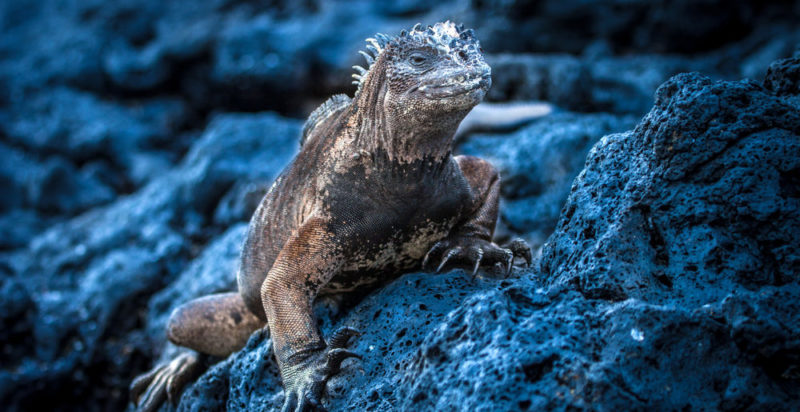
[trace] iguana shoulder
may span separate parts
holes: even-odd
[[[324,102],[310,114],[303,127],[301,136],[300,145],[303,146],[317,126],[346,108],[351,103],[351,98],[344,94],[338,94],[334,95]]]

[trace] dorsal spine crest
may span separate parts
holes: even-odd
[[[473,42],[469,47],[480,48],[474,37],[473,29],[465,29],[462,24],[457,25],[448,21],[431,26],[429,25],[424,28],[420,23],[415,24],[413,28],[408,32],[404,30],[400,32],[399,36],[393,37],[378,32],[374,37],[366,39],[367,44],[364,50],[358,52],[367,60],[366,68],[357,65],[352,67],[358,72],[351,75],[354,79],[353,84],[358,86],[356,93],[358,95],[368,74],[378,59],[390,44],[406,41],[413,41],[423,44],[427,44],[443,53],[448,53],[457,47],[458,41]]]

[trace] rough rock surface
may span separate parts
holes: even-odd
[[[506,228],[499,235],[522,233],[533,249],[539,248],[554,229],[562,206],[566,200],[574,179],[583,168],[586,154],[601,137],[607,134],[628,130],[637,123],[633,116],[618,116],[607,114],[597,114],[581,115],[573,113],[556,113],[533,123],[507,136],[487,135],[474,136],[460,147],[465,154],[485,157],[500,169],[503,182],[502,190],[504,202],[501,208],[501,228]]]
[[[592,150],[573,187],[555,231],[545,246],[538,270],[519,272],[514,280],[489,279],[472,282],[463,273],[409,275],[374,294],[343,315],[322,313],[329,327],[353,326],[366,331],[354,347],[366,356],[329,384],[331,409],[438,410],[455,407],[462,410],[591,408],[601,410],[661,408],[671,409],[784,410],[800,407],[800,335],[797,331],[800,324],[800,194],[797,190],[800,167],[800,109],[795,100],[800,58],[773,64],[766,88],[752,81],[714,82],[699,74],[676,75],[658,90],[655,106],[633,131],[605,136]],[[211,370],[181,401],[181,411],[226,405],[230,409],[266,409],[279,406],[282,398],[274,361],[268,355],[269,339],[257,334],[243,351]]]
[[[7,336],[3,341],[3,369],[0,373],[0,399],[23,410],[36,409],[60,403],[78,405],[87,404],[103,409],[118,407],[134,370],[147,368],[152,354],[159,352],[165,341],[163,332],[164,318],[175,304],[203,294],[231,288],[235,284],[230,265],[221,260],[235,261],[243,234],[243,222],[220,235],[221,227],[213,224],[221,199],[231,196],[243,198],[237,202],[245,206],[247,192],[237,189],[236,182],[262,182],[274,179],[296,149],[300,123],[271,114],[253,115],[229,115],[217,116],[179,165],[133,194],[52,227],[34,238],[27,249],[9,254],[3,262],[9,273],[3,277],[3,289],[11,299],[4,299],[0,308]],[[49,392],[49,397],[35,396],[43,391]],[[252,214],[254,206],[240,214]]]
[[[349,360],[342,375],[330,382],[330,408],[506,410],[587,408],[614,409],[800,410],[800,288],[798,280],[798,163],[799,56],[787,59],[800,42],[798,2],[600,0],[375,2],[213,0],[201,2],[62,0],[0,1],[0,310],[0,404],[6,410],[120,410],[126,408],[129,379],[175,352],[165,341],[162,325],[172,308],[194,297],[232,288],[242,234],[258,200],[296,150],[301,118],[333,92],[353,93],[350,75],[365,37],[451,18],[474,27],[495,70],[490,100],[547,100],[560,110],[517,131],[468,137],[456,150],[489,158],[501,168],[505,179],[499,237],[522,236],[543,249],[540,263],[507,279],[471,279],[462,273],[408,275],[343,309],[325,301],[317,308],[324,332],[349,324],[365,332],[354,344],[365,360]],[[181,399],[180,410],[268,410],[281,404],[282,395],[267,333],[254,335],[246,348],[211,368]],[[671,76],[688,70],[704,73],[677,76],[661,87],[652,110],[654,90]]]
[[[589,154],[586,167],[577,178],[558,227],[544,251],[543,269],[552,283],[576,284],[585,295],[616,300],[631,298],[659,301],[686,294],[687,303],[698,304],[722,299],[731,290],[796,282],[800,256],[795,246],[800,240],[800,201],[796,187],[800,165],[800,113],[797,105],[780,95],[795,86],[768,81],[775,93],[752,81],[716,83],[696,73],[675,76],[657,91],[655,107],[633,131],[604,137]]]

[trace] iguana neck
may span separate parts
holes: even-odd
[[[348,121],[348,126],[353,134],[354,150],[375,154],[386,153],[389,161],[402,164],[417,163],[421,161],[445,164],[450,159],[454,135],[463,115],[455,113],[446,116],[422,115],[418,113],[403,114],[401,109],[393,111],[386,100],[386,83],[371,72],[365,80],[367,82],[351,104],[351,111]]]

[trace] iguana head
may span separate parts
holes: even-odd
[[[400,35],[392,38],[378,33],[375,38],[368,39],[368,52],[361,51],[370,65],[369,70],[355,66],[359,73],[354,75],[360,91],[368,81],[368,72],[380,70],[387,87],[386,100],[406,107],[423,106],[426,113],[432,111],[450,111],[468,109],[480,102],[491,85],[491,70],[484,60],[481,48],[471,29],[465,29],[448,21],[423,28],[418,24],[408,32],[403,31]]]
[[[369,110],[370,124],[373,120],[381,119],[376,126],[391,131],[394,140],[416,140],[395,142],[419,146],[423,150],[426,143],[434,144],[433,139],[448,144],[459,123],[468,112],[483,99],[491,84],[491,69],[485,61],[480,46],[471,29],[467,30],[448,21],[424,28],[417,24],[408,32],[403,31],[396,38],[380,34],[368,40],[367,51],[361,51],[369,64],[368,70],[355,65],[358,73],[354,74],[358,90],[354,99],[359,108]]]

